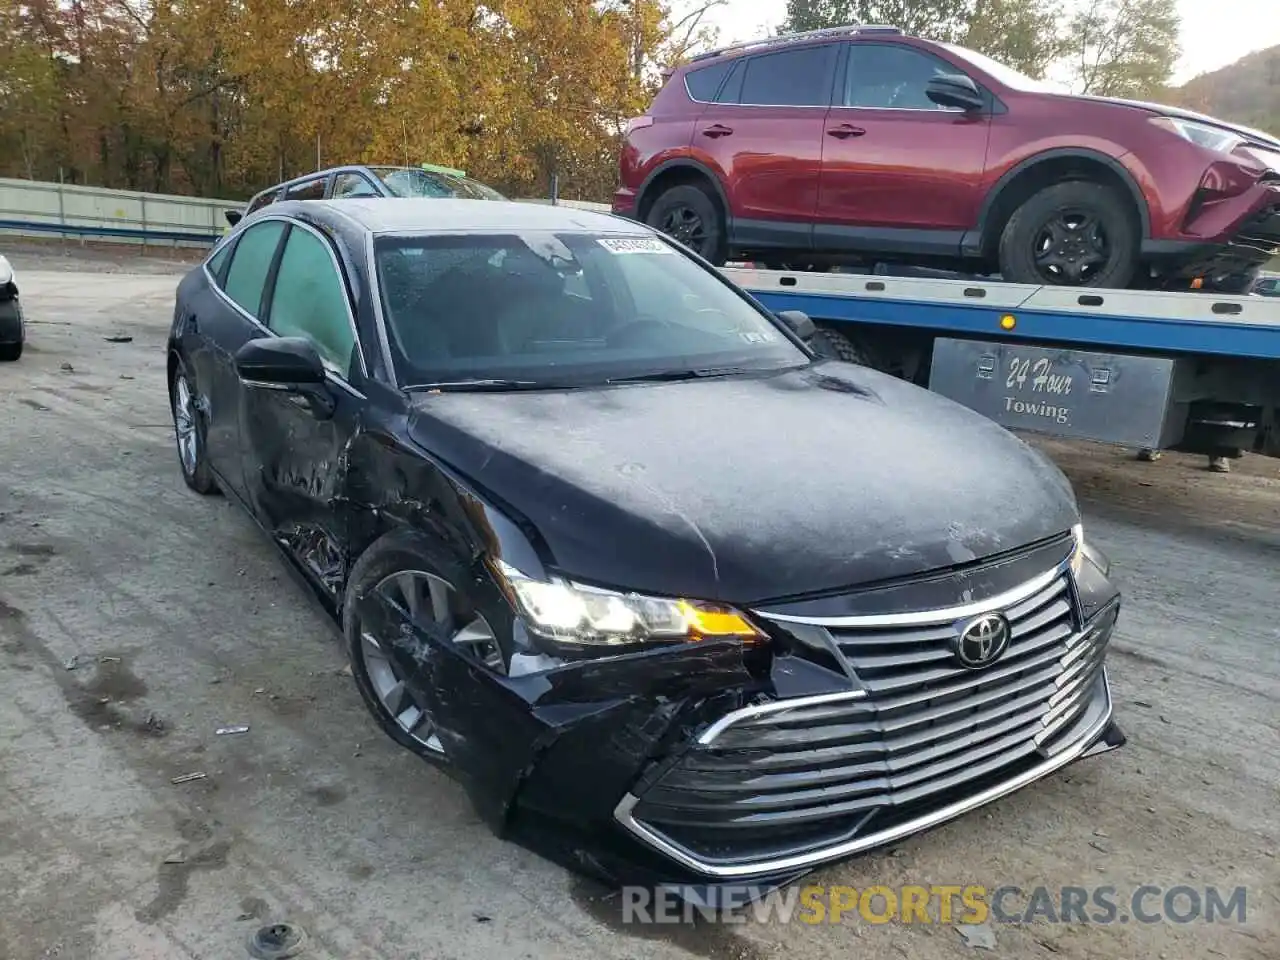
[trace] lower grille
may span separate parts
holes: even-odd
[[[1016,775],[1019,768],[1039,765],[1078,739],[1077,722],[1097,697],[1105,651],[1118,608],[1113,606],[1080,631],[1070,579],[1065,569],[1023,585],[1001,609],[1013,630],[1006,652],[988,669],[967,669],[954,658],[952,643],[962,625],[950,611],[906,617],[856,617],[853,625],[827,625],[826,632],[861,687],[840,700],[775,702],[772,710],[719,724],[639,795],[631,816],[707,862],[742,863],[822,848],[887,829],[992,780]]]

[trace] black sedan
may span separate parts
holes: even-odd
[[[244,505],[341,625],[356,685],[378,724],[397,742],[457,775],[492,828],[611,881],[768,885],[950,819],[1124,739],[1114,725],[1104,657],[1120,604],[1102,557],[1086,545],[1069,483],[1043,456],[988,420],[918,387],[868,369],[817,357],[805,344],[813,326],[803,314],[774,316],[696,257],[643,225],[579,210],[504,202],[376,199],[278,203],[242,222],[179,287],[167,360],[179,457],[186,484],[204,494],[220,489]]]

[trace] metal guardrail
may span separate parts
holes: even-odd
[[[0,178],[0,237],[57,237],[131,244],[204,247],[215,242],[223,235],[225,227],[224,212],[243,208],[239,202],[137,192],[43,182]],[[608,212],[610,207],[606,204],[560,199],[558,205]],[[518,198],[520,202],[550,204],[552,200],[541,198]]]

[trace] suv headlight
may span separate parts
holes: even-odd
[[[668,598],[613,591],[556,578],[537,580],[498,560],[493,565],[528,629],[541,637],[566,645],[594,649],[623,648],[646,644],[731,639],[752,643],[766,636],[733,607],[682,598]]]
[[[1229,131],[1202,123],[1168,116],[1151,118],[1150,122],[1204,148],[1229,155],[1238,146],[1247,142],[1243,138]]]

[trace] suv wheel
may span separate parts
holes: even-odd
[[[645,218],[647,224],[682,243],[716,266],[722,266],[727,258],[726,230],[724,220],[712,198],[704,188],[695,185],[683,184],[664,190],[654,201]]]
[[[999,246],[999,264],[1003,280],[1010,282],[1089,287],[1127,288],[1137,274],[1139,245],[1136,226],[1128,212],[1128,198],[1107,185],[1083,181],[1070,181],[1049,186],[1032,195],[1011,217],[1002,234]]]

